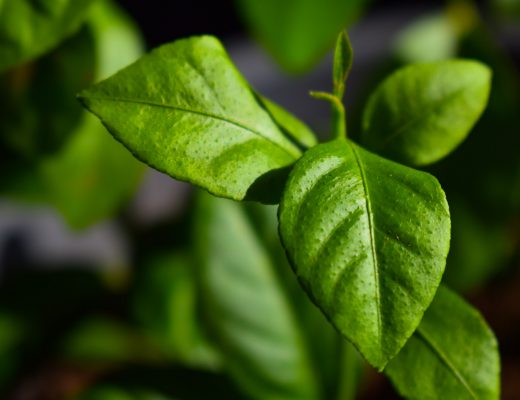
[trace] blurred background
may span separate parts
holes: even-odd
[[[399,399],[388,380],[356,358],[345,367],[338,356],[345,344],[300,291],[277,243],[275,208],[247,204],[225,214],[223,221],[213,218],[209,211],[227,207],[184,184],[143,166],[105,131],[98,121],[82,110],[74,94],[134,61],[146,50],[189,35],[214,34],[222,40],[235,64],[255,89],[289,109],[324,139],[328,130],[329,106],[308,96],[308,90],[331,90],[331,49],[337,33],[347,25],[356,56],[346,92],[349,134],[354,140],[360,132],[360,118],[367,96],[388,73],[408,63],[463,57],[481,60],[493,69],[493,85],[489,106],[468,139],[446,159],[429,168],[446,190],[452,215],[452,242],[444,282],[464,295],[482,313],[498,337],[502,360],[502,398],[520,399],[520,0],[457,1],[307,0],[285,1],[232,0],[222,1],[110,0],[53,1],[5,0],[0,3],[0,342],[0,398],[9,400],[82,399],[149,399],[258,398],[258,385],[275,385],[282,374],[265,354],[276,353],[278,342],[255,359],[261,333],[247,330],[246,350],[238,355],[228,343],[242,336],[221,322],[236,310],[213,306],[222,296],[251,313],[264,313],[264,325],[272,315],[259,298],[264,295],[286,303],[307,346],[323,399]],[[250,305],[238,290],[222,293],[202,264],[200,253],[218,257],[218,249],[199,247],[200,224],[225,232],[237,219],[251,227],[251,237],[268,257],[273,286],[245,273],[246,284],[231,274],[228,278],[257,292]],[[246,257],[237,250],[236,258]]]

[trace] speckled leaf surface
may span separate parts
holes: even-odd
[[[202,192],[199,197],[195,236],[198,274],[200,281],[203,312],[211,334],[223,355],[222,360],[237,383],[251,399],[319,399],[317,384],[310,363],[310,358],[295,316],[276,276],[273,264],[249,222],[242,205],[228,200],[215,198]]]
[[[412,166],[420,166],[432,163],[444,157],[455,149],[466,137],[480,116],[486,106],[490,90],[491,72],[485,65],[475,61],[465,60],[450,60],[437,62],[411,65],[400,69],[386,79],[375,91],[370,98],[364,112],[362,142],[367,148],[381,155]]]
[[[29,60],[40,55],[49,50],[70,34],[77,28],[87,15],[88,9],[93,0],[2,0],[0,4],[0,71]]]
[[[478,312],[448,288],[441,286],[435,298],[415,333],[403,349],[388,365],[385,371],[401,394],[409,399],[442,400],[498,400],[500,391],[499,384],[500,365],[497,343],[492,332]]]
[[[181,40],[160,47],[110,78],[81,93],[80,98],[84,105],[101,119],[110,132],[141,160],[175,178],[193,183],[216,195],[237,200],[243,199],[255,181],[271,171],[288,166],[300,157],[300,151],[282,131],[259,103],[247,83],[236,69],[218,40],[208,35]]]
[[[397,353],[415,330],[432,299],[441,279],[449,246],[450,222],[448,207],[443,191],[434,176],[389,161],[367,151],[347,140],[340,139],[312,148],[297,162],[289,177],[280,206],[279,215],[281,238],[294,270],[303,286],[337,329],[353,343],[373,366],[380,369]]]

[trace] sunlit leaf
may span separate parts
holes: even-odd
[[[256,181],[269,173],[288,166],[302,154],[297,146],[286,136],[260,104],[244,79],[235,68],[219,41],[209,35],[180,40],[160,47],[110,78],[82,92],[79,97],[85,107],[98,116],[112,134],[140,159],[155,168],[175,178],[191,182],[218,196],[240,200],[245,198]]]
[[[443,273],[449,246],[450,222],[448,207],[443,191],[435,178],[428,174],[391,162],[366,151],[350,141],[336,140],[315,147],[307,152],[297,163],[290,175],[280,206],[279,216],[281,238],[295,272],[303,286],[337,329],[353,343],[373,366],[380,369],[397,353],[416,328],[425,310],[432,300]]]

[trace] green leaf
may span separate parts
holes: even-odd
[[[74,32],[85,18],[93,0],[3,0],[0,4],[0,72],[13,66],[27,61],[38,56],[51,49],[67,36]]]
[[[485,108],[490,91],[491,71],[484,65],[475,61],[463,60],[452,60],[433,63],[411,65],[400,69],[388,77],[375,91],[370,98],[364,113],[362,143],[371,150],[397,161],[416,166],[423,166],[434,162],[444,157],[451,152],[465,139]]]
[[[240,200],[245,198],[249,189],[259,178],[275,170],[290,166],[302,153],[285,135],[259,103],[246,82],[236,69],[218,40],[208,36],[185,39],[160,47],[110,78],[81,93],[79,98],[87,108],[101,119],[110,132],[140,159],[153,167],[178,179],[188,181],[204,188],[215,195]]]
[[[343,97],[345,89],[345,83],[351,70],[353,59],[353,50],[348,35],[346,31],[342,31],[337,39],[334,53],[333,68],[333,77],[334,95],[340,99]]]
[[[82,110],[73,99],[73,94],[85,87],[90,81],[95,69],[94,44],[89,29],[84,26],[79,32],[63,42],[60,46],[50,53],[34,62],[14,68],[0,76],[0,90],[2,94],[0,101],[0,158],[2,163],[20,161],[20,167],[36,162],[39,158],[57,151],[62,147],[81,120]]]
[[[372,365],[380,370],[397,353],[419,324],[422,315],[432,300],[444,270],[450,236],[450,221],[448,207],[444,194],[437,180],[432,176],[381,158],[346,140],[337,140],[312,148],[298,161],[290,175],[280,206],[279,215],[281,238],[295,272],[306,291],[338,330],[352,342]]]
[[[401,394],[407,398],[435,400],[472,400],[476,399],[489,400],[499,399],[499,374],[500,366],[497,342],[492,332],[478,312],[453,292],[441,285],[435,298],[415,333],[403,349],[388,365],[385,371]]]
[[[455,57],[458,44],[458,37],[456,28],[449,17],[441,13],[437,13],[427,16],[415,21],[398,34],[394,45],[397,58],[404,64],[411,63],[439,61]]]
[[[199,202],[197,228],[195,233],[203,309],[211,332],[223,355],[223,361],[238,384],[250,397],[261,399],[318,399],[317,389],[308,354],[295,318],[278,282],[271,263],[240,205],[226,200],[213,198],[202,192]]]
[[[125,202],[135,189],[144,167],[132,157],[125,148],[114,140],[97,120],[87,112],[81,113],[81,108],[74,99],[75,91],[63,82],[74,75],[74,67],[79,60],[87,64],[89,59],[96,59],[95,71],[90,71],[90,80],[93,76],[103,77],[137,58],[141,49],[141,41],[128,18],[113,2],[103,0],[95,3],[91,9],[86,26],[77,36],[87,35],[91,45],[73,46],[67,44],[62,50],[48,56],[57,60],[60,67],[47,77],[50,85],[47,89],[54,93],[61,90],[64,96],[62,111],[56,109],[55,125],[59,126],[60,116],[67,119],[70,110],[76,109],[80,114],[76,126],[69,126],[66,140],[59,148],[28,164],[2,158],[0,189],[3,194],[18,200],[49,204],[55,207],[72,227],[82,228],[109,216]],[[34,104],[23,102],[19,104],[21,110],[16,114],[21,116],[19,121],[12,121],[12,131],[17,133],[17,126],[21,130],[25,119],[31,120],[36,115],[41,115],[40,119],[45,120],[46,101],[39,101]],[[43,143],[40,137],[48,138],[50,132],[37,125],[33,136]],[[36,65],[55,65],[56,62],[40,60]],[[79,40],[72,37],[71,42],[75,43]],[[81,50],[88,50],[85,55]]]
[[[280,128],[284,131],[285,134],[293,140],[298,147],[305,149],[315,146],[318,142],[316,136],[307,125],[279,105],[263,96],[257,94],[258,99],[261,104]]]
[[[196,282],[192,260],[181,253],[174,253],[157,254],[144,260],[137,277],[133,296],[134,314],[147,335],[157,343],[163,352],[171,359],[191,367],[206,368],[214,369],[219,363],[218,356],[208,344],[203,334],[200,320],[197,310],[197,293]]]
[[[355,20],[362,10],[366,0],[287,0],[283,1],[271,0],[236,0],[244,20],[251,31],[281,65],[285,69],[291,72],[301,72],[309,68],[320,59],[329,48],[333,46],[334,40],[338,33],[347,25]]]

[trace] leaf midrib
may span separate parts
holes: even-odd
[[[416,332],[426,343],[432,349],[434,353],[441,361],[455,378],[456,380],[460,382],[470,395],[470,396],[476,400],[480,399],[473,390],[462,374],[456,369],[452,361],[448,357],[440,348],[437,344],[426,332],[426,331],[419,326]]]
[[[278,147],[294,159],[300,156],[300,153],[296,154],[290,151],[279,143],[261,133],[261,132],[249,127],[241,122],[235,120],[224,116],[203,111],[181,107],[169,104],[160,103],[141,99],[134,99],[119,97],[88,96],[82,97],[86,99],[103,101],[122,102],[147,105],[154,107],[159,107],[193,114],[221,121],[247,131],[265,140]]]
[[[365,204],[369,228],[371,249],[376,290],[376,306],[378,322],[378,335],[381,340],[382,334],[381,300],[380,285],[380,281],[378,267],[378,260],[375,248],[375,235],[373,217],[369,194],[367,181],[363,165],[355,147],[351,142],[347,142],[353,152],[356,163],[361,176],[365,198]]]

